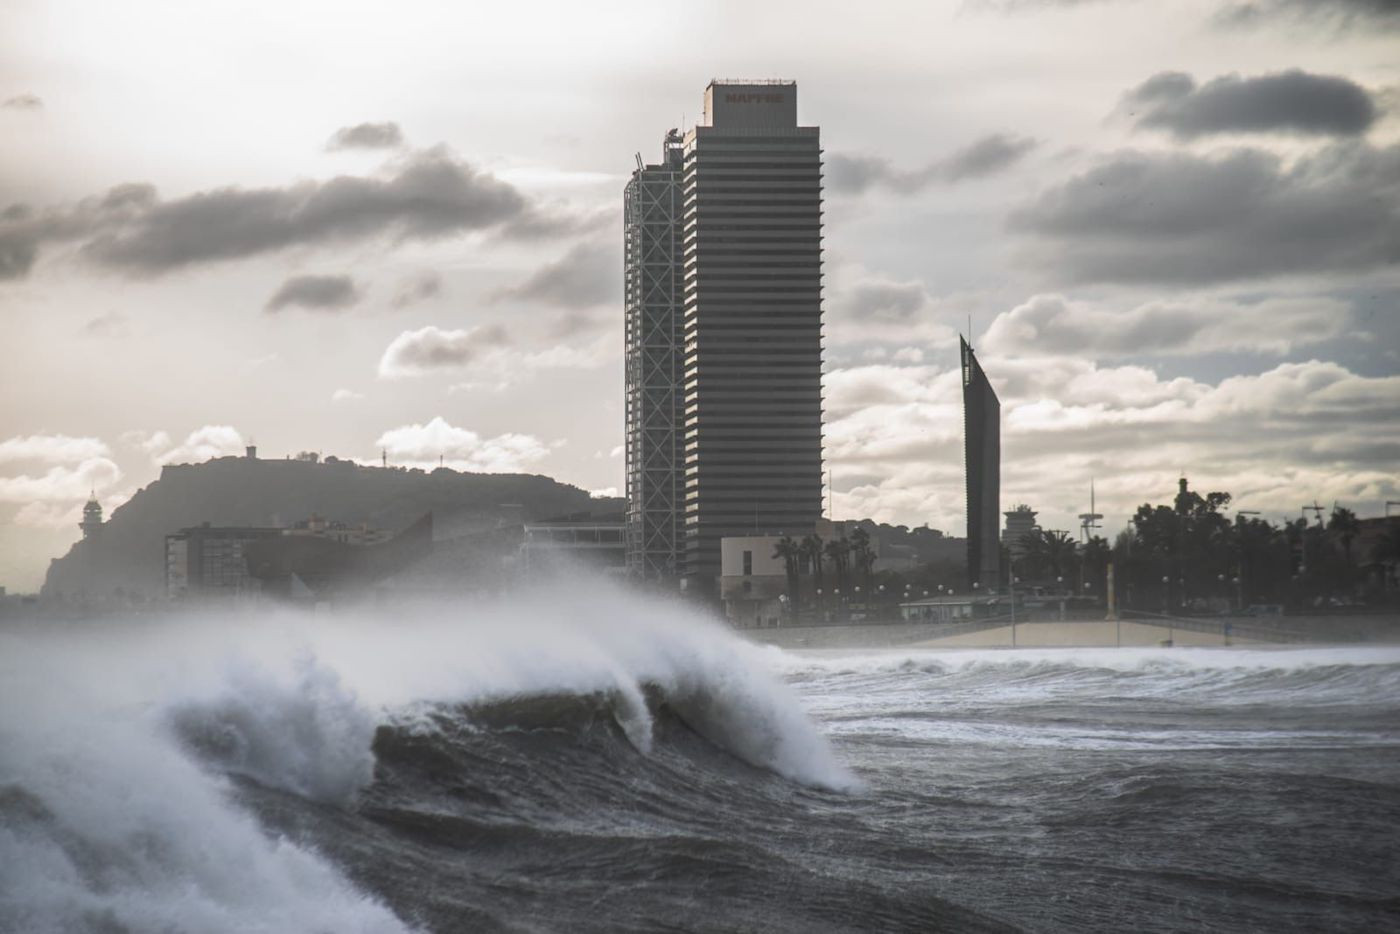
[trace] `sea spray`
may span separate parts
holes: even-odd
[[[580,584],[510,599],[315,616],[286,611],[250,615],[180,614],[158,619],[0,630],[0,930],[403,930],[409,926],[347,879],[341,868],[292,833],[265,825],[246,809],[245,796],[259,788],[352,809],[375,778],[374,732],[423,710],[545,695],[608,695],[618,728],[642,756],[652,750],[657,702],[707,739],[740,760],[819,789],[856,786],[789,689],[771,675],[760,651],[694,613],[669,603],[636,599],[606,585]],[[625,783],[628,764],[619,760],[612,773]]]
[[[95,673],[82,645],[36,633],[4,633],[0,677],[0,918],[0,930],[24,932],[310,930],[385,932],[408,929],[384,907],[349,884],[336,868],[307,847],[265,833],[230,798],[225,780],[188,758],[168,733],[158,695],[133,703],[140,694],[137,678],[154,687],[168,683],[149,666],[158,632],[129,630],[126,651],[113,651],[110,638],[97,638],[92,649],[106,655],[105,673],[91,679],[67,677],[79,671]],[[178,651],[167,660],[179,665]]]
[[[171,729],[197,756],[227,773],[240,775],[328,803],[349,804],[357,792],[372,781],[374,761],[370,748],[377,720],[341,682],[339,676],[303,650],[294,659],[292,677],[279,679],[260,666],[231,666],[226,686],[215,697],[172,704],[166,714]]]

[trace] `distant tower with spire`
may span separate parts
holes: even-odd
[[[83,509],[83,519],[80,526],[85,538],[91,538],[98,534],[103,524],[103,510],[95,495],[95,489]]]

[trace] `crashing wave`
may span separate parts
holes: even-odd
[[[340,808],[356,808],[374,780],[385,729],[410,737],[414,726],[455,707],[469,713],[454,729],[485,729],[491,709],[508,720],[504,730],[559,729],[604,697],[608,727],[631,751],[629,759],[611,749],[589,780],[625,794],[628,771],[667,768],[692,781],[707,769],[723,777],[725,756],[817,789],[849,789],[857,785],[789,689],[772,674],[763,653],[719,627],[677,608],[574,585],[573,589],[470,607],[423,607],[393,618],[282,616],[257,620],[170,619],[142,624],[114,622],[85,630],[11,630],[0,634],[0,913],[0,930],[404,930],[391,910],[359,891],[329,859],[254,819],[230,776],[250,795],[268,789]],[[551,698],[563,707],[538,720]],[[698,752],[686,743],[692,734],[705,740]]]

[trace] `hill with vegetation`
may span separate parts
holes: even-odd
[[[228,457],[197,464],[166,466],[158,479],[115,510],[94,536],[77,542],[64,557],[52,560],[43,589],[45,599],[153,599],[164,595],[164,538],[168,534],[206,522],[216,526],[287,527],[314,514],[330,520],[399,532],[430,512],[440,535],[579,512],[620,512],[622,505],[619,499],[595,499],[586,491],[540,475],[464,473],[444,468],[432,470],[371,467],[344,461],[264,460]]]

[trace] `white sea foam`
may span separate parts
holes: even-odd
[[[374,759],[370,748],[377,722],[374,717],[341,682],[339,676],[304,652],[294,660],[292,678],[276,678],[262,666],[230,667],[226,686],[215,696],[168,704],[168,721],[180,739],[204,760],[217,764],[223,771],[245,775],[263,783],[329,803],[348,804],[373,777]]]
[[[1371,704],[1391,705],[1400,694],[1400,646],[1302,647],[1270,649],[1180,648],[973,650],[884,650],[787,653],[768,649],[768,661],[804,693],[809,711],[823,720],[832,737],[883,737],[961,749],[973,747],[1171,750],[1252,748],[1325,748],[1391,741],[1386,730],[1328,729],[1333,713],[1343,710],[1349,720],[1367,716]],[[1196,710],[1209,709],[1218,728],[1181,725],[1182,704]],[[1273,729],[1243,729],[1242,722],[1269,724]]]
[[[920,669],[944,672],[965,672],[981,668],[1004,670],[1054,667],[1064,669],[1099,669],[1122,672],[1157,670],[1165,672],[1296,670],[1338,665],[1364,666],[1400,664],[1400,645],[1370,645],[1366,646],[1296,646],[1261,648],[1225,647],[1175,647],[976,649],[906,649],[894,648],[785,651],[771,646],[764,649],[769,665],[788,677],[876,674]]]
[[[391,911],[359,892],[320,854],[268,834],[233,801],[228,773],[338,806],[349,806],[373,777],[372,737],[376,726],[424,702],[481,702],[521,695],[607,692],[618,698],[619,723],[638,750],[650,749],[652,724],[643,691],[654,686],[692,727],[736,756],[801,782],[837,790],[856,786],[792,691],[771,672],[762,651],[679,606],[637,599],[605,586],[578,586],[476,605],[328,617],[281,613],[252,618],[193,618],[0,630],[0,929],[68,931],[120,926],[135,930],[403,931]]]
[[[403,931],[407,928],[385,908],[357,891],[322,857],[286,840],[269,837],[228,799],[226,783],[182,754],[159,715],[159,688],[166,683],[153,656],[161,644],[138,633],[129,651],[119,651],[100,633],[91,649],[77,640],[8,633],[0,653],[0,845],[0,930],[33,932],[130,931]],[[145,679],[154,697],[131,679]]]

